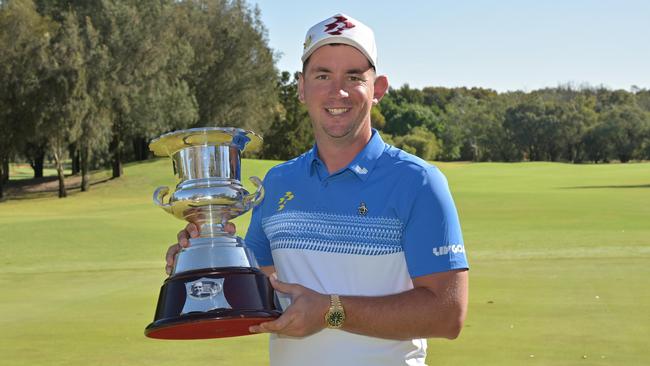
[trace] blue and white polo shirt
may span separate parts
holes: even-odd
[[[301,156],[272,168],[264,178],[265,198],[254,210],[245,241],[261,266],[274,265],[280,280],[290,283],[297,283],[321,293],[364,296],[379,296],[399,293],[413,288],[412,278],[438,272],[468,268],[458,215],[445,178],[439,170],[425,161],[385,143],[374,129],[371,140],[346,168],[330,175],[317,154],[317,146]],[[353,365],[423,365],[426,354],[426,340],[398,341],[373,338],[337,330],[325,329],[309,337],[299,338],[271,335],[271,365],[278,365]],[[289,299],[280,299],[285,307]]]

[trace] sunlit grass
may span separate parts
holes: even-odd
[[[650,327],[650,164],[576,165],[549,163],[486,164],[436,163],[447,176],[460,213],[471,269],[469,316],[460,338],[454,341],[430,340],[428,364],[434,365],[650,365],[646,348]],[[170,162],[165,159],[125,166],[125,177],[95,185],[87,194],[75,191],[67,199],[57,199],[54,192],[40,198],[13,200],[0,203],[0,314],[0,365],[267,365],[268,347],[266,335],[203,341],[161,341],[144,338],[143,329],[152,319],[159,288],[164,279],[163,254],[184,224],[153,205],[151,195],[158,185],[175,185]],[[244,160],[242,179],[249,190],[253,189],[246,178],[251,175],[262,176],[275,162]],[[246,231],[249,215],[235,219],[241,236]]]

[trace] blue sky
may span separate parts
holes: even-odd
[[[650,1],[612,0],[462,1],[382,1],[340,1],[336,0],[312,1],[250,0],[262,11],[262,19],[267,28],[270,46],[280,54],[278,65],[280,70],[295,71],[301,69],[300,56],[305,32],[312,25],[338,12],[347,14],[374,28],[378,46],[378,71],[388,76],[392,86],[398,87],[405,83],[418,88],[429,86],[481,86],[501,91],[514,90],[530,90],[570,83],[577,86],[584,84],[629,90],[632,85],[650,89]]]

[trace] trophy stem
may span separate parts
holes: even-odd
[[[202,218],[201,216],[188,220],[194,222],[199,229],[199,238],[212,238],[226,235],[230,235],[225,229],[227,222],[234,216],[223,209],[224,208],[219,209],[218,206],[211,206],[210,210],[205,213]]]
[[[199,226],[200,238],[210,238],[212,237],[226,235],[225,226],[223,223],[204,223]]]

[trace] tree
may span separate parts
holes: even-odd
[[[311,128],[311,124],[307,110],[298,98],[298,73],[295,73],[292,80],[289,72],[283,71],[278,80],[279,105],[274,117],[272,125],[264,136],[265,139],[262,151],[262,157],[266,159],[286,160],[297,156],[309,149],[313,143],[313,136]]]
[[[563,147],[567,145],[565,139],[567,134],[563,129],[564,125],[562,119],[562,110],[561,106],[553,102],[545,102],[539,98],[530,98],[524,102],[507,110],[505,115],[504,126],[509,132],[513,139],[513,141],[518,148],[526,152],[529,160],[534,161],[550,160],[555,161],[559,160]]]
[[[63,166],[63,160],[67,153],[69,145],[76,142],[81,134],[81,122],[88,112],[89,98],[86,89],[85,49],[81,39],[79,27],[75,12],[66,12],[62,23],[52,42],[50,50],[51,58],[51,70],[41,89],[43,99],[48,101],[47,117],[39,130],[46,138],[55,162],[59,184],[59,197],[62,198],[67,196]]]
[[[178,32],[188,40],[194,51],[190,71],[185,78],[198,104],[199,116],[195,126],[232,126],[250,129],[263,134],[272,120],[277,100],[276,82],[277,78],[272,51],[267,44],[266,31],[261,21],[258,7],[250,10],[243,0],[233,1],[184,1],[177,4],[177,16],[181,18]]]
[[[598,117],[595,111],[596,99],[592,96],[588,96],[581,94],[562,104],[562,116],[561,114],[563,142],[566,144],[564,151],[564,155],[566,160],[574,162],[581,162],[587,159],[585,152],[584,137],[586,133],[591,127],[595,125]]]
[[[502,150],[507,141],[502,124],[504,111],[503,104],[498,101],[496,97],[489,99],[479,99],[466,95],[459,95],[446,106],[447,111],[444,116],[444,124],[445,128],[441,136],[442,144],[441,159],[446,160],[470,160],[474,161],[507,160],[514,159],[508,154],[504,154]]]
[[[81,191],[88,191],[90,187],[90,166],[95,154],[103,151],[107,148],[111,130],[110,109],[106,77],[109,65],[109,58],[108,49],[100,43],[100,37],[93,25],[90,17],[83,17],[82,39],[84,43],[85,55],[84,65],[86,70],[86,80],[85,91],[89,99],[86,114],[81,120],[80,133],[78,144],[79,149],[82,181],[81,182]]]
[[[596,104],[595,108],[597,112],[601,113],[614,106],[633,105],[635,101],[634,100],[634,95],[631,93],[624,90],[612,90],[602,87],[595,90],[594,92],[596,99]]]
[[[429,108],[420,104],[405,103],[407,104],[397,105],[394,109],[389,112],[391,116],[386,115],[386,123],[385,132],[397,135],[407,135],[409,131],[415,127],[422,126],[434,133],[440,133],[442,129],[442,125],[439,117]],[[388,105],[381,105],[383,110]]]
[[[635,97],[636,103],[640,108],[647,112],[650,112],[650,89],[640,89],[635,93]]]
[[[194,122],[196,114],[196,105],[183,78],[188,71],[189,60],[193,55],[186,42],[176,37],[175,2],[154,0],[140,1],[131,0],[127,1],[105,0],[98,3],[91,3],[92,21],[99,34],[100,43],[104,44],[110,56],[106,78],[107,95],[109,95],[109,117],[112,122],[109,147],[112,157],[113,177],[122,176],[122,161],[127,142],[139,137],[149,137],[171,129],[188,126]]]
[[[402,149],[407,152],[416,155],[425,160],[432,160],[436,158],[440,151],[440,144],[435,135],[431,131],[421,126],[419,126],[412,129],[408,135],[395,137],[394,142],[395,146]]]
[[[608,162],[613,150],[609,136],[611,133],[608,126],[601,123],[599,123],[586,131],[582,139],[582,144],[583,142],[586,157],[589,161],[593,161],[594,163],[603,162]]]
[[[30,166],[33,170],[34,173],[33,178],[42,178],[44,169],[45,158],[48,148],[47,143],[47,139],[39,136],[41,134],[36,134],[26,138],[26,142],[22,149],[22,153],[29,162]]]
[[[639,89],[635,94],[635,98],[638,106],[646,112],[647,119],[650,119],[650,90],[646,89]],[[643,159],[650,159],[650,131],[648,131],[644,140],[643,145],[641,149]]]
[[[478,88],[474,87],[469,89],[465,87],[455,88],[433,87],[426,87],[422,89],[423,99],[423,104],[434,108],[434,111],[446,112],[449,105],[456,99],[460,97],[467,97],[478,100],[489,98],[493,98],[497,96],[497,92],[491,89]]]
[[[540,137],[541,134],[540,129],[541,125],[540,120],[542,117],[542,107],[538,104],[528,103],[526,104],[521,104],[506,111],[504,126],[513,138],[513,141],[520,150],[526,151],[527,155],[530,160],[541,160],[540,145],[541,144]]]
[[[15,0],[0,5],[0,72],[0,132],[0,191],[0,198],[3,198],[3,187],[9,178],[9,160],[22,150],[32,136],[43,115],[44,103],[39,103],[37,98],[41,85],[41,79],[47,68],[47,47],[53,30],[55,26],[49,19],[38,14],[31,0]]]
[[[423,92],[418,89],[414,89],[409,86],[409,84],[405,84],[398,89],[390,88],[388,94],[391,95],[391,98],[394,99],[397,104],[415,104],[424,105],[424,96]]]
[[[650,131],[650,121],[647,114],[636,105],[618,105],[601,114],[600,118],[605,138],[611,145],[612,152],[620,161],[624,163],[637,158],[641,158],[645,155],[641,148]]]
[[[383,130],[385,128],[386,122],[385,118],[381,112],[381,108],[376,105],[371,108],[371,126],[379,130]]]

